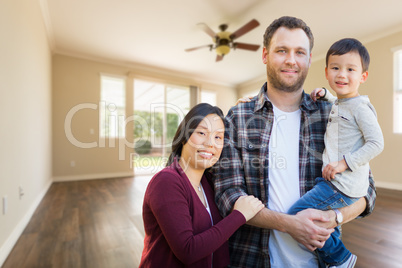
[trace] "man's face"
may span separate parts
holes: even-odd
[[[281,26],[275,33],[272,38],[268,50],[264,46],[263,51],[263,63],[267,65],[267,70],[268,84],[278,90],[281,90],[287,92],[294,92],[302,89],[306,77],[311,63],[310,43],[308,37],[302,29],[289,29]]]

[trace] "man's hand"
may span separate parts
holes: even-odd
[[[294,215],[292,220],[287,221],[286,232],[294,238],[297,242],[302,244],[311,251],[313,251],[318,248],[322,248],[332,232],[335,230],[331,228],[329,229],[318,225],[327,226],[331,226],[332,219],[330,218],[330,214],[324,211],[317,210],[313,209],[306,209]]]
[[[341,161],[335,162],[330,163],[324,167],[322,174],[324,179],[325,179],[328,181],[329,181],[335,178],[335,174],[338,173],[340,173],[346,170],[348,167],[345,160],[343,158]]]
[[[332,229],[336,227],[337,227],[336,216],[336,215],[335,211],[331,209],[331,210],[322,211],[320,210],[316,211],[317,213],[321,213],[323,218],[328,219],[330,219],[327,221],[314,221],[315,224],[321,227],[328,229]]]

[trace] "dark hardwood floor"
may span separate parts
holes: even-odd
[[[2,268],[47,267],[66,267],[70,268],[87,267],[93,268],[112,267],[137,267],[141,256],[144,232],[141,214],[143,195],[150,178],[149,176],[139,176],[134,178],[126,178],[55,183],[51,187],[36,211],[28,225],[4,264]],[[359,257],[355,268],[381,267],[402,267],[402,192],[378,189],[378,196],[375,211],[370,217],[356,220],[343,226],[343,238],[347,247]]]
[[[145,189],[151,177],[137,177],[135,178],[126,178],[55,183],[51,187],[34,214],[30,222],[4,264],[2,268],[43,267],[66,267],[70,268],[87,267],[137,267],[142,253],[144,233],[142,219],[142,202]]]
[[[343,240],[347,248],[358,257],[357,261],[356,268],[364,268],[368,267],[379,268],[398,268],[402,267],[402,192],[383,189],[377,189],[377,199],[374,211],[371,215],[365,218],[355,220],[347,224],[343,225]]]

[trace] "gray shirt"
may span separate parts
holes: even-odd
[[[331,183],[344,194],[350,197],[361,197],[366,195],[369,184],[368,178],[369,170],[369,161],[379,154],[384,149],[384,143],[382,131],[378,123],[375,109],[367,96],[359,96],[354,98],[336,99],[330,113],[326,133],[324,138],[325,148],[323,155],[323,169],[328,163],[340,161],[344,158],[349,168],[341,173],[336,174]]]

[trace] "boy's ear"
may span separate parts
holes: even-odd
[[[364,71],[366,72],[363,72],[361,76],[361,80],[360,83],[363,83],[367,80],[368,76],[368,71]]]
[[[325,68],[325,76],[328,81],[328,70],[326,66]]]

